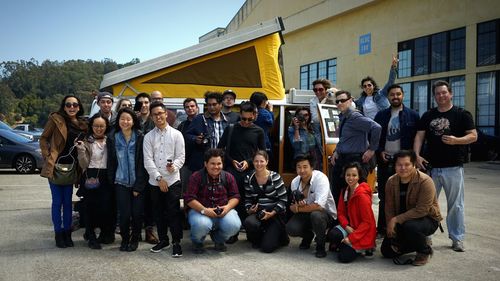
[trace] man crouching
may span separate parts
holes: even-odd
[[[416,169],[416,154],[412,151],[402,150],[394,155],[395,166],[396,174],[390,177],[386,184],[386,203],[385,207],[387,226],[387,236],[384,240],[381,247],[381,251],[384,257],[391,258],[396,258],[393,262],[398,263],[397,257],[404,254],[416,251],[416,256],[412,264],[418,266],[426,264],[431,256],[433,251],[426,237],[431,235],[437,230],[439,223],[442,219],[436,196],[436,190],[432,179],[426,174]]]
[[[238,191],[238,187],[234,178],[230,173],[223,171],[224,152],[220,149],[209,149],[204,155],[204,168],[192,174],[189,180],[188,188],[184,196],[184,201],[190,209],[188,212],[188,219],[191,229],[191,239],[193,243],[193,249],[195,253],[200,254],[204,252],[204,248],[203,243],[207,234],[209,234],[214,242],[216,251],[223,252],[227,250],[225,243],[227,239],[239,232],[241,226],[241,222],[234,208],[238,205],[240,198]]]

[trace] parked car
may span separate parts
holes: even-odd
[[[14,168],[18,172],[23,174],[32,173],[37,169],[41,169],[44,161],[42,157],[41,150],[39,146],[39,142],[32,141],[13,132],[13,130],[0,129],[0,168]]]
[[[10,127],[10,126],[5,123],[1,121],[0,122],[0,129],[2,129],[12,131],[17,134],[26,138],[32,141],[36,140],[35,139],[34,135],[27,132],[15,130]],[[38,139],[40,138],[39,136]]]
[[[32,135],[33,136],[33,140],[38,141],[39,141],[41,135],[43,131],[43,129],[37,128],[30,124],[17,124],[12,127],[14,131],[16,131]]]

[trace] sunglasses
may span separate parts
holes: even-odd
[[[313,88],[313,92],[316,92],[314,93],[318,92],[322,92],[326,89],[322,88]]]
[[[374,86],[371,84],[365,84],[361,87],[366,88]]]
[[[79,107],[79,104],[77,103],[73,103],[67,102],[66,104],[65,102],[65,107],[67,108],[71,108],[71,107],[75,108]]]
[[[255,120],[252,118],[246,118],[242,117],[240,119],[243,121],[248,122],[252,122]]]
[[[336,104],[344,103],[349,100],[351,99],[349,98],[347,99],[340,99],[335,101]]]

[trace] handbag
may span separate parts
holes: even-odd
[[[53,176],[50,180],[51,183],[59,185],[68,185],[76,183],[78,179],[77,169],[74,157],[71,154],[75,146],[73,146],[67,154],[63,156],[59,157],[54,167]],[[72,163],[67,164],[63,164],[59,163],[60,159],[64,158],[69,157],[72,159]]]
[[[89,190],[91,190],[99,188],[100,184],[99,178],[97,176],[95,177],[87,177],[84,183],[85,188]]]

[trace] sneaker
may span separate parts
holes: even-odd
[[[238,235],[238,234],[235,235],[230,237],[226,242],[228,244],[233,244],[237,242],[239,240]]]
[[[365,250],[363,254],[362,255],[367,259],[373,259],[374,255],[374,250]]]
[[[311,231],[310,233],[306,233],[306,234],[303,238],[299,246],[299,249],[304,250],[309,249],[310,247],[310,245],[314,237],[314,235]]]
[[[127,251],[128,246],[128,242],[126,241],[122,241],[120,245],[120,246],[119,250],[123,252],[123,251]]]
[[[327,254],[325,250],[325,246],[323,245],[317,245],[316,248],[315,256],[318,258],[323,258],[327,256]]]
[[[163,240],[161,241],[150,249],[150,251],[154,253],[158,253],[161,252],[165,247],[165,249],[170,247],[170,245],[169,241],[165,240]]]
[[[431,255],[430,254],[426,254],[420,253],[417,252],[415,259],[412,263],[415,266],[422,266],[428,263],[429,260]]]
[[[215,251],[222,252],[226,252],[227,250],[227,246],[223,243],[215,243]]]
[[[464,241],[456,240],[454,241],[453,241],[452,245],[452,249],[457,252],[464,252],[465,250],[465,248],[463,242]]]
[[[95,239],[95,236],[94,238],[89,240],[88,242],[88,246],[90,249],[94,249],[98,250],[102,249],[102,247],[100,243]]]
[[[173,246],[172,253],[172,257],[176,258],[181,257],[182,257],[182,249],[180,244],[178,243],[174,243]]]
[[[201,243],[193,243],[193,252],[196,254],[203,254],[205,252],[204,245]]]

